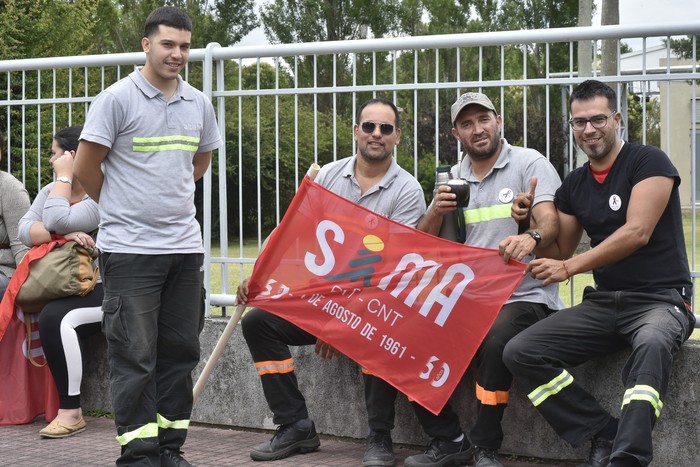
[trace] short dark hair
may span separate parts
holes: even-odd
[[[147,18],[144,29],[144,37],[149,37],[158,31],[160,25],[172,27],[181,30],[192,31],[192,22],[186,13],[177,8],[169,6],[163,6],[152,11]]]
[[[356,116],[356,121],[359,125],[361,115],[364,109],[369,105],[378,103],[389,106],[393,111],[395,115],[395,126],[398,130],[400,127],[400,120],[399,113],[398,109],[395,104],[388,100],[381,98],[373,98],[366,101],[358,108]]]
[[[53,138],[57,143],[60,148],[65,151],[74,151],[78,149],[79,138],[83,128],[82,124],[65,128],[56,133]]]
[[[569,107],[571,107],[572,102],[576,100],[591,100],[598,96],[605,97],[608,101],[609,110],[617,111],[617,101],[616,92],[608,85],[600,81],[591,79],[581,83],[573,90],[569,99]]]

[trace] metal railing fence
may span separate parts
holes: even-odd
[[[668,25],[614,26],[478,33],[224,48],[215,43],[192,51],[184,77],[207,94],[214,103],[225,146],[218,151],[198,193],[206,254],[205,278],[209,305],[226,307],[232,305],[238,281],[249,274],[263,239],[280,220],[310,162],[326,163],[355,153],[352,128],[357,105],[369,97],[382,96],[394,101],[401,110],[402,139],[395,152],[396,160],[417,178],[430,194],[436,164],[457,162],[461,148],[450,135],[449,106],[462,91],[481,90],[493,99],[503,117],[503,134],[511,143],[537,148],[553,162],[562,176],[581,163],[566,123],[568,92],[587,74],[617,87],[625,138],[658,144],[674,160],[683,180],[683,203],[688,213],[687,230],[693,279],[697,279],[696,186],[698,147],[697,43],[700,21]],[[99,92],[146,61],[144,53],[139,53],[0,61],[0,131],[6,135],[3,168],[14,173],[33,194],[52,177],[48,159],[52,135],[64,126],[81,123],[90,102]],[[644,52],[650,43],[690,36],[691,57],[678,61],[667,44],[664,58],[649,64],[644,53],[642,65],[626,66],[622,42],[638,42]],[[617,73],[606,76],[601,75],[599,51],[603,39],[617,44]],[[582,41],[592,43],[591,69],[579,74],[576,50]],[[573,303],[577,298],[574,285],[586,277],[571,282],[568,299]],[[628,96],[628,88],[640,89],[642,93]]]

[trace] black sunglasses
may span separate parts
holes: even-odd
[[[361,123],[361,127],[363,131],[368,134],[372,134],[375,130],[376,126],[379,125],[380,131],[383,135],[391,135],[394,131],[394,125],[387,123],[379,123],[370,121],[366,121]]]

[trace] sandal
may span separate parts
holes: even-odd
[[[52,421],[51,423],[39,432],[42,438],[63,438],[71,436],[86,430],[86,422],[82,417],[75,425],[67,425],[57,420]]]

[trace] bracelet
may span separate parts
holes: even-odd
[[[567,267],[566,266],[565,260],[562,260],[562,265],[565,271],[567,277],[565,278],[567,279],[565,284],[568,285],[570,281],[571,275],[569,272]]]

